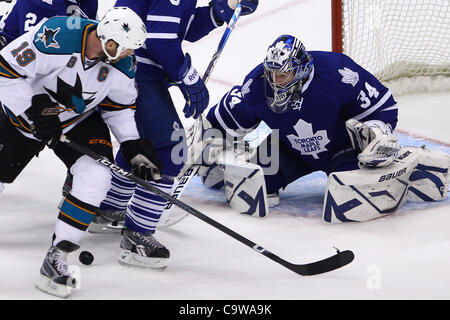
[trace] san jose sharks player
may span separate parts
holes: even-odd
[[[96,19],[98,7],[98,0],[17,0],[10,12],[2,21],[0,36],[0,48],[1,48],[11,41],[28,31],[44,18],[49,18],[55,16],[70,16],[72,15],[84,18]]]
[[[173,182],[183,165],[183,155],[175,149],[180,142],[185,144],[184,130],[168,89],[172,85],[177,85],[187,101],[183,110],[185,117],[197,118],[208,105],[209,99],[208,91],[195,67],[190,55],[182,50],[183,41],[194,42],[204,37],[211,31],[229,21],[237,5],[238,0],[212,0],[209,6],[197,6],[197,0],[169,1],[129,0],[118,0],[115,6],[127,6],[134,10],[146,23],[148,33],[145,45],[136,52],[138,64],[136,79],[139,90],[139,94],[136,105],[136,120],[140,134],[152,141],[163,164],[162,181],[153,184],[165,192],[170,192]],[[130,181],[113,173],[112,186],[101,206],[100,217],[107,217],[111,220],[118,219],[126,213],[125,230],[122,237],[121,246],[123,250],[119,260],[121,264],[155,268],[165,267],[170,256],[169,250],[154,238],[155,228],[166,205],[166,201]],[[257,8],[258,0],[241,0],[243,15],[251,14]],[[116,162],[126,169],[127,165],[121,151],[116,155]],[[104,225],[94,228],[95,224],[91,224],[89,232],[100,232]]]
[[[329,176],[323,211],[324,220],[329,222],[366,221],[396,210],[407,198],[408,190],[416,190],[414,197],[431,200],[442,200],[448,187],[448,168],[450,161],[448,156],[427,150],[406,150],[396,160],[400,147],[397,136],[391,131],[396,127],[398,111],[396,103],[390,91],[370,73],[344,54],[318,51],[307,51],[302,43],[292,35],[282,35],[271,44],[264,61],[248,74],[241,85],[234,86],[208,113],[206,119],[196,122],[191,131],[189,163],[214,164],[200,169],[199,173],[208,186],[224,186],[228,203],[239,212],[257,216],[266,216],[269,206],[278,204],[278,191],[301,177],[316,171],[323,171]],[[273,132],[254,152],[243,157],[235,155],[243,148],[237,148],[234,153],[205,151],[198,141],[211,143],[211,139],[202,137],[206,129],[215,130],[229,141],[236,140],[242,144],[242,138],[258,126],[263,121]],[[413,174],[420,167],[420,173]]]
[[[89,148],[113,161],[110,129],[121,145],[124,157],[132,168],[141,168],[135,173],[146,179],[159,178],[158,171],[160,163],[149,140],[140,138],[134,118],[134,111],[137,94],[135,83],[136,64],[133,52],[145,43],[146,29],[142,20],[130,8],[120,7],[109,10],[100,22],[80,18],[75,27],[70,17],[57,17],[45,19],[26,33],[11,42],[0,51],[0,93],[2,110],[0,114],[0,186],[13,182],[33,157],[39,154],[46,144],[52,148],[56,156],[63,161],[73,176],[73,187],[61,207],[56,224],[51,246],[47,253],[40,271],[41,276],[37,284],[38,289],[57,296],[68,296],[76,283],[67,269],[67,255],[79,248],[79,242],[110,186],[110,171],[88,157],[78,153],[59,141],[59,137],[63,133],[76,142]]]
[[[0,49],[10,42],[26,32],[29,31],[44,18],[50,18],[56,16],[71,16],[74,18],[69,21],[73,24],[77,22],[76,18],[79,17],[89,19],[96,19],[98,7],[98,0],[17,0],[4,18],[3,16],[0,25]],[[66,190],[71,188],[65,185],[63,194],[65,196]],[[72,178],[69,173],[70,179],[65,183],[71,183]]]

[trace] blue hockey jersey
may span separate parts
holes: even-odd
[[[167,78],[172,81],[179,81],[178,76],[178,72],[184,61],[185,56],[182,50],[182,41],[186,40],[192,42],[194,42],[205,36],[212,30],[218,26],[213,17],[212,8],[208,6],[196,8],[197,0],[171,0],[161,1],[139,0],[118,0],[114,6],[125,6],[134,10],[146,23],[148,35],[144,46],[136,51],[138,66],[138,73],[137,78],[139,81],[139,74],[143,74],[146,78],[163,79]]]
[[[264,78],[264,68],[261,63],[247,75],[242,85],[233,87],[208,113],[207,118],[213,126],[233,136],[242,135],[254,129],[263,121],[272,129],[279,129],[279,138],[285,145],[290,147],[304,161],[317,170],[323,170],[331,158],[340,151],[351,146],[350,140],[345,125],[345,121],[352,118],[362,121],[373,120],[380,120],[396,128],[398,108],[390,91],[378,81],[375,77],[344,54],[330,52],[310,51],[314,64],[313,70],[308,80],[304,85],[300,99],[296,101],[292,110],[284,113],[275,113],[269,109],[265,91],[271,91]]]
[[[85,18],[95,19],[97,14],[98,4],[98,0],[18,0],[7,17],[3,21],[4,26],[0,34],[2,36],[6,39],[6,44],[28,31],[34,26],[40,22],[43,18],[57,16],[65,16],[72,15],[78,7],[84,14]]]

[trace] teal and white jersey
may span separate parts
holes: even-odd
[[[98,107],[104,119],[119,142],[139,138],[134,118],[135,101],[137,97],[137,90],[135,84],[136,61],[134,56],[123,59],[114,64],[108,64],[100,59],[89,61],[85,55],[89,33],[95,31],[98,21],[69,17],[56,17],[49,19],[45,19],[31,30],[13,41],[0,51],[0,101],[12,124],[18,128],[25,136],[33,138],[29,128],[31,123],[25,112],[31,105],[32,97],[37,94],[47,93],[52,100],[59,104],[59,114],[64,134],[92,113]]]

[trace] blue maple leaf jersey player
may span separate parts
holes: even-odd
[[[163,180],[154,185],[166,192],[170,192],[175,178],[184,164],[177,161],[183,156],[172,156],[176,152],[175,148],[180,142],[185,144],[183,127],[167,87],[177,85],[187,100],[183,110],[185,117],[197,118],[208,105],[209,97],[208,91],[195,67],[191,57],[181,49],[183,41],[196,41],[207,35],[212,30],[230,20],[238,1],[234,0],[212,0],[210,5],[197,7],[197,0],[168,1],[130,0],[117,0],[116,5],[131,7],[146,23],[148,35],[144,46],[136,52],[138,62],[136,80],[139,91],[136,110],[136,119],[141,136],[149,138],[153,143],[163,164],[162,174]],[[99,216],[112,221],[123,219],[126,210],[125,230],[122,239],[121,246],[123,250],[119,260],[121,264],[157,268],[166,266],[170,251],[152,237],[167,201],[128,180],[113,173],[112,186],[100,208]],[[258,4],[257,0],[241,0],[243,16],[254,12]],[[93,223],[88,231],[92,232],[104,232],[105,224],[99,223],[97,229]],[[120,151],[116,157],[116,163],[126,168]],[[143,248],[138,251],[136,247]],[[99,217],[98,222],[102,222]]]
[[[216,187],[224,186],[228,204],[239,212],[256,216],[266,216],[270,204],[275,205],[279,202],[278,191],[297,179],[315,171],[324,171],[328,176],[322,214],[325,222],[366,221],[384,216],[395,211],[406,201],[439,201],[445,199],[450,179],[450,155],[425,148],[408,147],[400,148],[397,136],[391,132],[396,127],[398,111],[396,103],[390,91],[370,73],[344,54],[318,51],[306,51],[302,43],[292,35],[282,35],[269,47],[264,62],[253,69],[239,86],[235,86],[208,112],[207,119],[198,120],[192,128],[189,141],[189,162],[203,166],[198,171],[206,185]],[[242,139],[263,121],[272,131],[268,138],[250,153]],[[228,141],[234,143],[232,148],[205,152],[200,156],[196,150],[203,150],[197,140],[214,146],[213,133],[216,137],[226,135]],[[201,136],[207,129],[217,131],[206,135]],[[205,168],[204,163],[213,165]]]
[[[264,168],[263,184],[265,193],[275,195],[284,187],[301,177],[316,171],[323,171],[328,173],[358,169],[362,164],[366,167],[382,167],[391,164],[400,148],[397,142],[397,136],[391,133],[397,123],[397,105],[390,91],[370,73],[344,54],[318,51],[306,51],[302,43],[296,38],[290,35],[282,35],[274,41],[268,50],[264,62],[255,67],[246,77],[242,85],[234,86],[209,112],[205,120],[196,122],[192,130],[198,134],[210,127],[220,130],[223,135],[240,139],[263,122],[273,131],[265,143],[260,145],[258,149],[272,147],[271,163],[264,163],[258,158],[253,162]],[[209,185],[224,186],[220,182],[223,177],[223,172],[220,168],[212,166],[199,172],[204,176],[204,182],[215,176]],[[231,205],[238,200],[239,186],[245,184],[242,176],[232,183],[228,181],[225,188],[232,186],[233,199],[227,198]],[[263,200],[259,210],[254,205],[251,212],[242,209],[245,205],[241,205],[241,212],[264,215],[268,209]],[[248,199],[255,199],[256,193],[250,197],[248,189],[242,191],[248,196],[247,203],[254,203]],[[198,155],[191,152],[189,161],[197,161]],[[190,143],[201,140],[193,134]],[[266,149],[263,154],[270,155]]]
[[[7,16],[2,19],[2,30],[0,33],[0,47],[2,47],[19,36],[28,31],[34,26],[40,22],[43,18],[47,18],[55,16],[61,16],[76,15],[83,18],[95,19],[97,14],[98,6],[98,0],[17,0],[13,7],[9,12]]]

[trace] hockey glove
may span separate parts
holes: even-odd
[[[38,139],[46,143],[51,140],[50,147],[54,147],[59,142],[59,138],[62,133],[62,129],[60,120],[58,116],[61,110],[58,106],[58,103],[51,101],[50,97],[46,94],[39,94],[32,97],[32,105],[25,113],[32,122],[30,129],[33,135]]]
[[[213,0],[209,3],[212,5],[214,17],[216,21],[219,25],[229,21],[233,15],[239,1],[237,0]],[[256,9],[258,5],[258,0],[241,0],[242,11],[240,15],[247,15],[253,13]]]
[[[124,157],[130,165],[133,174],[143,179],[148,180],[161,180],[161,175],[162,165],[161,161],[160,161],[151,141],[145,138],[139,139],[126,141],[121,143],[121,151]]]
[[[181,68],[178,73],[178,76],[181,81],[179,87],[186,101],[185,106],[183,110],[186,118],[193,116],[194,119],[198,118],[203,111],[207,108],[209,101],[209,94],[207,89],[203,81],[200,77],[196,69],[192,66],[191,62],[191,58],[189,54],[186,54],[185,60]]]
[[[368,121],[364,123],[354,119],[348,119],[346,123],[347,130],[351,140],[354,149],[361,152],[358,155],[358,159],[362,165],[369,167],[382,167],[391,164],[395,159],[398,153],[401,148],[399,144],[397,135],[393,134],[390,126],[381,121],[375,120]]]

